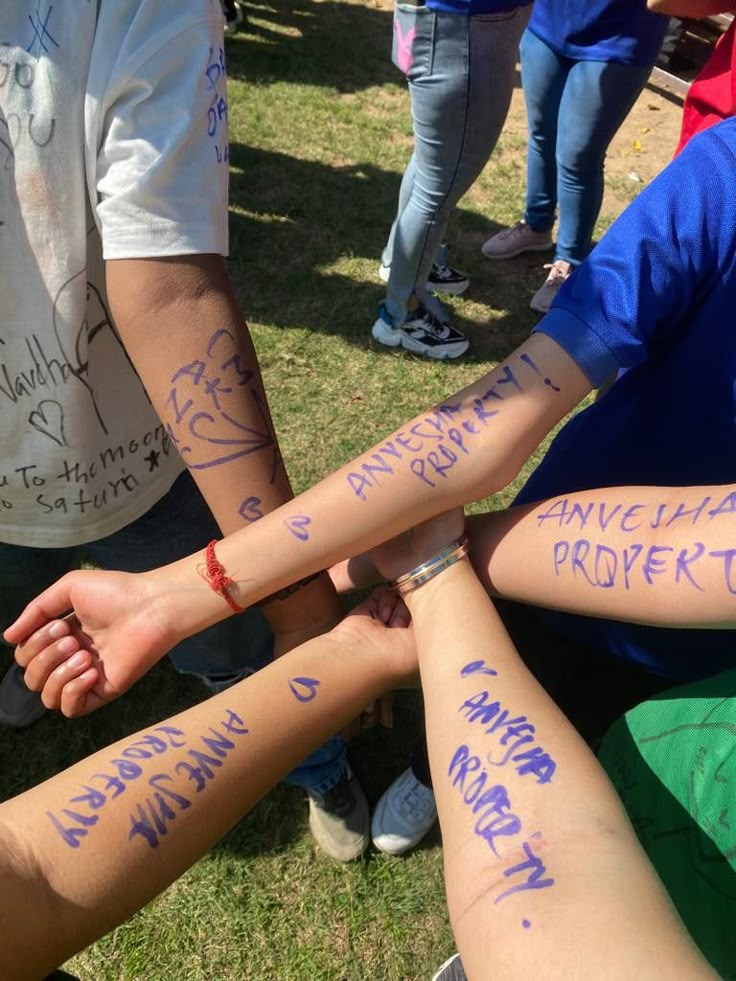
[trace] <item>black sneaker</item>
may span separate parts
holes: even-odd
[[[366,851],[370,840],[370,814],[368,804],[361,786],[351,769],[347,767],[337,784],[323,795],[308,790],[310,830],[318,845],[332,858],[341,862],[348,862],[358,858]]]
[[[433,263],[427,282],[427,288],[433,291],[456,295],[459,295],[465,292],[469,286],[469,279],[463,274],[448,265],[441,265]]]
[[[409,351],[434,359],[445,360],[457,358],[466,352],[469,346],[467,338],[449,323],[443,323],[424,307],[420,305],[399,328],[395,326],[383,303],[372,329],[373,338],[383,344],[392,347],[400,346]]]
[[[447,265],[441,265],[433,263],[427,282],[426,288],[431,291],[459,295],[466,291],[469,285],[469,279],[463,274]],[[379,267],[379,277],[382,281],[388,283],[390,276],[390,267],[382,263]]]
[[[225,34],[235,33],[243,20],[243,13],[238,3],[234,0],[222,0],[223,12],[225,16]]]

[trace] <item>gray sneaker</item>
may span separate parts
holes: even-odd
[[[531,309],[539,313],[544,313],[548,312],[560,288],[573,272],[575,267],[570,263],[564,260],[557,260],[550,264],[546,264],[544,268],[550,271],[542,287],[535,294],[530,303]]]
[[[320,848],[331,857],[340,862],[349,862],[360,857],[367,849],[370,839],[370,814],[368,804],[361,786],[351,769],[347,767],[343,775],[336,785],[323,795],[308,790],[310,830]]]
[[[482,252],[487,258],[496,260],[512,258],[525,252],[540,251],[547,251],[554,245],[550,231],[542,232],[534,231],[523,219],[513,226],[498,233],[487,240],[482,247]]]
[[[24,728],[38,721],[47,711],[42,702],[39,694],[27,688],[24,681],[24,674],[19,665],[13,664],[6,673],[0,684],[0,724],[16,728]]]
[[[460,955],[456,953],[449,958],[439,969],[432,979],[432,981],[467,981],[467,977],[460,959]]]

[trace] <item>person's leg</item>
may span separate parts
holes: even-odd
[[[541,233],[550,231],[554,223],[557,197],[556,147],[558,136],[558,114],[571,62],[561,57],[529,30],[523,35],[520,47],[522,82],[528,121],[527,180],[524,220],[533,231]]]
[[[73,548],[54,549],[26,547],[0,543],[0,625],[6,626],[15,620],[29,601],[67,572],[77,567],[77,550]],[[22,670],[12,662],[12,652],[0,640],[0,648],[4,653],[1,666],[7,669],[0,684],[0,725],[24,728],[41,718],[46,711],[39,695],[25,687]]]
[[[482,246],[482,252],[488,259],[499,260],[511,259],[523,253],[549,250],[553,247],[552,234],[556,209],[556,148],[558,110],[570,62],[562,58],[530,31],[526,30],[521,38],[520,53],[522,83],[528,121],[527,184],[524,216],[521,220],[491,236]]]
[[[414,138],[411,181],[406,183],[406,200],[396,219],[391,245],[391,269],[385,308],[395,324],[403,323],[410,299],[426,283],[431,265],[443,240],[447,219],[459,199],[471,186],[489,158],[506,117],[512,91],[518,41],[529,13],[523,8],[508,14],[470,17],[435,12],[418,7],[421,24],[433,24],[432,54],[415,73],[409,72]]]
[[[560,215],[555,260],[563,260],[576,267],[590,252],[593,229],[602,203],[604,162],[607,148],[635,102],[649,75],[649,68],[611,63],[581,61],[574,64],[569,73],[560,105],[557,145],[558,202]]]
[[[381,256],[382,266],[390,273],[392,262],[396,232],[402,215],[411,198],[413,190],[415,167],[415,155],[413,151],[411,157],[402,177],[399,193],[397,212],[391,227],[388,240]]]

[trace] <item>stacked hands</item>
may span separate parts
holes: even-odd
[[[177,626],[192,599],[187,589],[165,581],[162,570],[134,574],[91,570],[71,571],[29,603],[15,622],[3,633],[6,643],[16,646],[15,659],[24,670],[27,687],[40,693],[45,706],[71,717],[86,715],[123,694],[183,637]],[[390,657],[397,684],[411,683],[416,676],[416,650],[411,627],[411,596],[407,597],[408,606],[393,590],[381,586],[331,630],[333,639],[346,644],[357,642],[373,644],[383,657]],[[346,563],[337,567],[336,577],[342,589],[358,586],[374,570],[387,579],[394,579],[425,563],[463,533],[464,513],[457,508],[405,532],[355,561],[359,574],[348,575]],[[367,707],[363,725],[378,721],[390,725],[390,701]]]

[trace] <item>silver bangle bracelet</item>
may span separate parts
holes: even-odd
[[[467,555],[469,550],[469,544],[467,536],[463,536],[442,550],[432,558],[409,572],[388,582],[387,585],[402,596],[416,589],[445,570]]]

